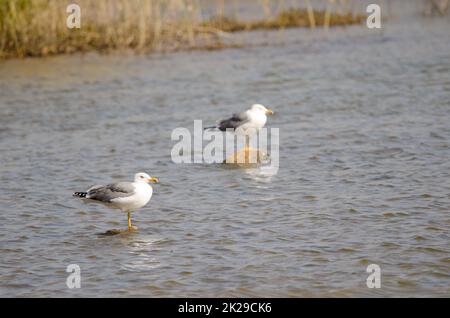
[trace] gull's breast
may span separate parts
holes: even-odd
[[[253,116],[252,121],[254,124],[256,128],[263,128],[265,125],[267,120],[267,116],[264,114],[258,114]]]
[[[152,188],[150,185],[142,183],[144,184],[139,184],[135,185],[136,187],[135,193],[131,196],[114,199],[112,203],[122,210],[135,210],[144,207],[150,200],[152,196]]]

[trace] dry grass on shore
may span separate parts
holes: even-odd
[[[289,9],[279,13],[275,18],[246,22],[222,16],[216,16],[201,24],[206,26],[213,27],[222,31],[227,32],[248,31],[262,29],[274,29],[298,27],[308,27],[320,25],[331,26],[341,26],[361,23],[366,18],[362,15],[355,15],[351,13],[339,14],[333,13],[329,15],[329,19],[327,23],[327,11],[313,11],[313,20],[310,19],[308,11],[305,9]]]
[[[0,0],[0,58],[34,56],[38,56],[94,50],[102,51],[116,49],[132,49],[138,51],[169,50],[200,48],[210,49],[223,47],[222,35],[226,32],[261,29],[273,29],[289,27],[304,27],[320,25],[330,26],[359,23],[363,20],[363,16],[346,13],[339,14],[331,12],[297,9],[287,9],[275,16],[252,22],[246,22],[220,15],[204,20],[198,0],[79,0],[75,1],[82,9],[81,29],[68,29],[66,25],[67,14],[66,9],[68,2],[63,0]]]

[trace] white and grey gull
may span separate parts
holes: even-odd
[[[145,206],[150,200],[153,194],[153,190],[149,183],[157,183],[159,182],[158,178],[149,176],[148,174],[142,172],[135,174],[134,182],[121,182],[104,185],[96,185],[83,192],[75,192],[73,196],[81,198],[89,202],[89,201],[103,204],[109,207],[121,210],[128,213],[128,231],[138,229],[132,225],[131,220],[131,212],[135,211]]]
[[[275,113],[270,109],[261,104],[254,104],[251,108],[245,111],[239,113],[235,113],[230,117],[226,119],[221,120],[214,126],[207,127],[204,129],[213,129],[215,128],[221,131],[230,131],[240,135],[244,135],[248,136],[257,133],[260,129],[264,127],[267,121],[267,115],[272,115]]]
[[[245,136],[245,146],[244,150],[236,153],[224,161],[226,163],[251,163],[251,154],[256,154],[256,156],[252,156],[257,159],[252,161],[257,162],[263,154],[259,151],[250,148],[250,136],[257,134],[260,129],[264,127],[267,121],[267,115],[273,115],[274,113],[272,109],[268,108],[261,104],[253,104],[250,109],[242,112],[233,114],[231,117],[221,120],[214,126],[206,127],[205,130],[212,129],[217,129],[221,131],[231,132],[237,135]]]

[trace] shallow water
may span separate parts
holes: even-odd
[[[450,206],[450,37],[448,20],[415,18],[390,20],[382,33],[359,26],[332,30],[326,37],[321,30],[292,30],[252,33],[255,46],[211,52],[182,52],[168,55],[130,56],[90,54],[0,63],[0,254],[0,296],[135,296],[144,297],[167,296],[450,296],[449,210]],[[194,118],[210,122],[255,102],[270,105],[277,113],[267,125],[280,128],[280,168],[277,174],[268,176],[259,170],[231,169],[219,165],[171,163],[172,128],[193,126]],[[71,197],[72,191],[83,190],[93,184],[130,179],[135,172],[143,170],[161,178],[150,204],[132,216],[140,231],[105,238],[97,233],[126,226],[126,215],[101,206],[84,204]],[[382,289],[366,288],[366,266],[372,263],[381,265]],[[66,268],[70,263],[81,266],[82,289],[66,288]]]

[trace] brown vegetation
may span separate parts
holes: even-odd
[[[314,26],[319,25],[343,25],[360,23],[364,17],[350,13],[339,13],[299,9],[287,9],[272,17],[267,13],[265,19],[251,22],[225,17],[223,10],[217,9],[219,15],[205,20],[202,16],[202,12],[198,0],[77,0],[76,2],[82,9],[81,29],[68,29],[66,25],[67,16],[66,9],[68,2],[60,0],[0,0],[0,58],[11,57],[40,56],[91,50],[131,49],[139,51],[168,50],[202,48],[207,49],[224,47],[222,39],[226,33],[248,30]],[[218,5],[224,5],[223,1]]]
[[[200,25],[212,27],[227,32],[247,31],[261,29],[273,29],[299,27],[311,27],[312,25],[306,9],[290,9],[280,12],[276,17],[267,19],[249,22],[243,22],[235,19],[224,17],[225,16],[214,17]],[[330,15],[329,25],[333,26],[346,25],[361,23],[365,18],[363,15],[355,15],[351,13],[339,14],[334,13]],[[315,24],[324,25],[326,17],[326,11],[313,11]]]

